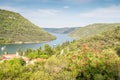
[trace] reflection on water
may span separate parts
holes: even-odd
[[[67,41],[71,41],[74,40],[66,35],[68,34],[55,34],[51,33],[57,37],[57,39],[49,42],[40,43],[36,43],[22,44],[0,44],[0,48],[0,53],[4,53],[4,51],[8,51],[8,53],[16,53],[17,50],[20,49],[24,51],[24,50],[28,48],[33,49],[37,49],[44,46],[44,44],[48,44],[52,46],[54,46],[54,44],[59,45],[57,44],[62,44],[62,43]],[[2,50],[1,48],[4,47],[5,45],[5,50]]]

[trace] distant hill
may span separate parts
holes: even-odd
[[[29,43],[34,42],[49,41],[55,39],[55,36],[52,35],[42,29],[37,26],[33,24],[29,21],[19,14],[17,13],[5,10],[0,10],[0,44],[3,43],[24,43],[28,42]]]
[[[69,28],[42,28],[45,30],[49,32],[55,33],[66,34],[67,34],[76,29],[78,27],[73,28],[73,27]]]
[[[120,26],[120,23],[113,23],[109,24],[105,23],[97,23],[99,24],[94,24],[88,25],[84,27],[80,27],[80,28],[75,30],[68,34],[68,35],[72,37],[81,39],[82,38],[93,36],[100,33],[110,30],[118,26]]]

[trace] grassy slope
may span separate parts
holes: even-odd
[[[94,24],[83,27],[80,27],[80,28],[73,31],[69,34],[69,36],[77,38],[81,38],[79,39],[83,38],[93,36],[100,33],[105,32],[105,31],[113,29],[115,27],[120,25],[120,23],[106,24],[100,23],[98,24]]]
[[[43,41],[47,41],[55,39],[55,37],[50,34],[47,32],[46,32],[37,26],[33,24],[29,21],[19,14],[14,12],[4,10],[0,10],[0,43],[8,43],[12,42],[12,43],[21,41],[22,42],[35,42],[39,41],[39,42]]]
[[[43,29],[49,32],[56,33],[64,34],[67,34],[76,29],[78,27],[74,28],[45,28]]]

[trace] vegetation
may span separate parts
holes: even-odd
[[[7,61],[0,63],[0,79],[3,80],[27,80],[120,80],[120,59],[119,55],[120,47],[120,26],[118,26],[106,32],[104,32],[95,36],[78,40],[74,40],[71,42],[66,42],[61,45],[59,45],[56,47],[52,48],[48,45],[46,44],[44,48],[44,49],[33,50],[27,49],[25,53],[27,57],[30,57],[31,59],[38,58],[38,57],[47,59],[33,64],[25,64],[23,60],[19,59],[15,59]],[[47,55],[48,57],[49,58],[39,57],[42,55]],[[37,57],[31,57],[35,55],[37,55]]]
[[[55,39],[55,36],[53,36],[47,32],[46,32],[37,26],[33,24],[29,21],[19,14],[14,12],[4,10],[0,10],[0,44],[7,43],[15,43],[19,42],[17,43],[22,42],[22,43],[29,42],[36,42],[47,41]]]
[[[26,56],[31,59],[39,58],[43,58],[46,59],[52,55],[54,54],[53,51],[53,49],[47,44],[45,44],[44,49],[40,49],[42,48],[35,50],[27,49],[25,52],[25,56]],[[23,54],[23,53],[22,52],[22,54]]]
[[[113,29],[118,26],[120,26],[120,23],[113,23],[109,24],[105,23],[96,23],[98,24],[93,24],[85,26],[86,27],[81,27],[77,29],[74,30],[68,34],[68,35],[72,37],[81,39],[84,38],[93,36],[97,34],[101,34],[100,33],[108,31]]]
[[[73,31],[79,27],[75,27],[77,28],[42,28],[45,30],[49,32],[54,33],[66,34],[71,33],[69,32]]]

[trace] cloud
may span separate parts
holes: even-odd
[[[67,9],[71,7],[68,6],[64,6],[63,8]]]
[[[88,11],[88,10],[85,12],[79,13],[80,9],[78,10],[76,11],[78,12],[73,13],[68,11],[68,12],[63,9],[64,8],[66,9],[70,7],[66,5],[62,7],[62,9],[45,8],[41,8],[37,9],[37,8],[34,9],[22,7],[16,7],[4,6],[0,6],[1,9],[4,9],[17,12],[21,14],[26,18],[35,24],[42,27],[61,27],[65,26],[67,27],[72,26],[76,26],[85,25],[91,23],[108,22],[119,22],[120,18],[120,5],[116,6],[115,5],[103,8],[98,8],[91,10]],[[76,15],[77,14],[79,15]]]
[[[29,14],[37,16],[39,15],[44,16],[53,16],[57,15],[62,11],[55,9],[39,9],[32,11],[34,10],[27,9],[15,8],[8,6],[0,6],[0,9],[2,9],[16,12],[27,14],[29,15]],[[18,1],[19,1],[20,0],[18,0]]]
[[[60,16],[59,15],[62,11],[61,10],[53,9],[31,9],[23,8],[25,9],[21,8],[16,8],[8,6],[0,6],[0,9],[3,9],[16,12],[19,13],[26,18],[35,24],[39,26],[51,26],[48,24],[53,24],[55,22],[57,24],[55,21],[57,21],[56,18],[56,17]]]
[[[10,11],[19,12],[20,10],[21,9],[11,7],[9,6],[0,6],[0,9],[9,10]]]
[[[49,16],[54,16],[58,14],[60,13],[58,12],[62,12],[60,10],[52,9],[38,9],[37,13],[38,12],[40,14],[46,16],[44,15]]]
[[[63,0],[69,2],[81,3],[86,3],[91,2],[96,0]]]
[[[14,0],[12,1],[19,2],[34,2],[32,1],[37,2],[46,2],[55,1],[53,0]]]
[[[81,12],[79,16],[83,18],[98,18],[102,19],[107,18],[120,18],[120,6],[110,6],[112,7],[103,8],[99,8],[88,12],[82,13]]]
[[[22,15],[35,24],[42,27],[45,26],[43,27],[50,26],[52,25],[52,23],[56,24],[57,20],[56,20],[59,15],[60,15],[61,11],[62,10],[52,9],[35,9],[34,11],[32,10],[27,10],[23,12],[25,13],[21,13]]]
[[[12,2],[19,2],[17,3],[22,2],[33,2],[46,3],[86,3],[94,1],[100,1],[98,0],[12,0]],[[10,0],[5,0],[8,1]],[[104,1],[105,1],[106,0],[104,0]]]
[[[94,1],[92,0],[76,0],[74,1],[84,3]]]

